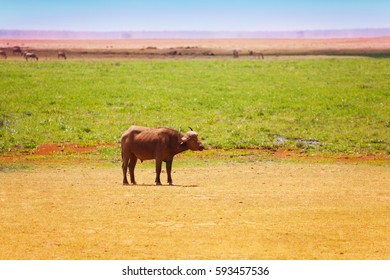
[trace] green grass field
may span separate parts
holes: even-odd
[[[237,60],[165,60],[106,62],[97,62],[46,61],[35,63],[0,61],[0,153],[17,150],[30,151],[42,143],[69,143],[83,145],[93,145],[105,143],[117,143],[123,131],[133,124],[149,126],[166,126],[185,131],[190,126],[197,130],[207,147],[224,148],[302,149],[309,153],[374,154],[390,152],[390,58],[354,58],[348,59],[271,61]]]

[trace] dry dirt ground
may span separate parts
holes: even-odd
[[[137,186],[121,186],[121,167],[94,166],[84,163],[69,165],[38,165],[32,170],[17,169],[0,173],[0,259],[390,259],[390,174],[388,164],[342,163],[324,164],[305,162],[290,162],[281,160],[252,163],[231,163],[224,165],[174,168],[173,176],[176,186],[153,186],[154,170],[152,165],[146,166],[139,165],[136,170]]]
[[[280,59],[292,55],[296,58],[297,55],[314,55],[318,56],[325,55],[374,55],[390,53],[390,37],[380,37],[376,38],[355,38],[333,39],[142,39],[120,40],[14,40],[0,39],[0,49],[7,51],[9,60],[25,60],[19,54],[12,54],[12,46],[19,46],[24,50],[33,51],[38,55],[40,60],[58,60],[57,55],[58,51],[66,51],[69,60],[112,59],[146,58],[166,57],[185,58],[201,57],[214,59],[232,57],[232,49],[238,49],[240,57],[247,58],[249,50],[264,53],[266,59]],[[258,57],[251,57],[257,60]]]

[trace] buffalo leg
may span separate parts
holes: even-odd
[[[124,155],[122,155],[122,162],[123,178],[123,185],[127,185],[129,184],[127,178],[127,170],[129,163],[129,157]]]
[[[129,168],[130,172],[130,176],[131,182],[132,184],[136,185],[135,177],[134,172],[137,161],[137,157],[133,154],[131,154],[130,159]]]
[[[161,185],[160,174],[161,174],[162,164],[162,160],[160,160],[156,159],[156,177],[155,181],[156,185]]]
[[[171,174],[172,166],[172,162],[174,161],[170,160],[172,161],[167,161],[166,164],[166,168],[167,172],[168,180],[169,185],[174,185],[172,179]]]

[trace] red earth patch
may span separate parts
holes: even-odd
[[[35,155],[44,156],[51,155],[55,153],[68,153],[66,152],[79,154],[86,153],[96,150],[100,146],[79,146],[75,144],[42,144],[38,146],[38,148],[32,153]]]
[[[278,159],[284,159],[313,160],[319,162],[325,160],[325,161],[329,160],[335,162],[353,163],[366,162],[379,162],[390,163],[390,158],[387,154],[369,155],[332,155],[316,154],[312,155],[306,154],[302,151],[298,150],[288,150],[278,149],[274,151],[258,149],[253,149],[254,153],[264,154],[264,153],[272,156]],[[51,156],[73,154],[86,154],[97,150],[102,147],[120,147],[116,144],[107,144],[88,146],[80,146],[76,144],[48,143],[50,144],[41,144],[34,150],[28,153],[19,152],[15,149],[9,153],[0,154],[0,160],[2,159],[7,161],[11,159],[15,160],[16,159],[30,158],[32,156],[44,157]],[[211,151],[214,149],[209,149],[204,152]],[[215,157],[215,153],[209,155]]]

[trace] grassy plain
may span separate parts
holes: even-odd
[[[17,61],[0,61],[0,153],[16,151],[32,151],[41,143],[69,143],[81,145],[116,144],[122,132],[132,124],[151,126],[167,126],[183,130],[190,126],[199,132],[207,146],[217,148],[300,149],[310,153],[373,154],[388,154],[390,150],[389,79],[390,60],[385,58],[353,58],[339,59],[270,61],[248,60],[165,60],[99,61],[90,62],[72,61],[48,61],[25,63]]]

